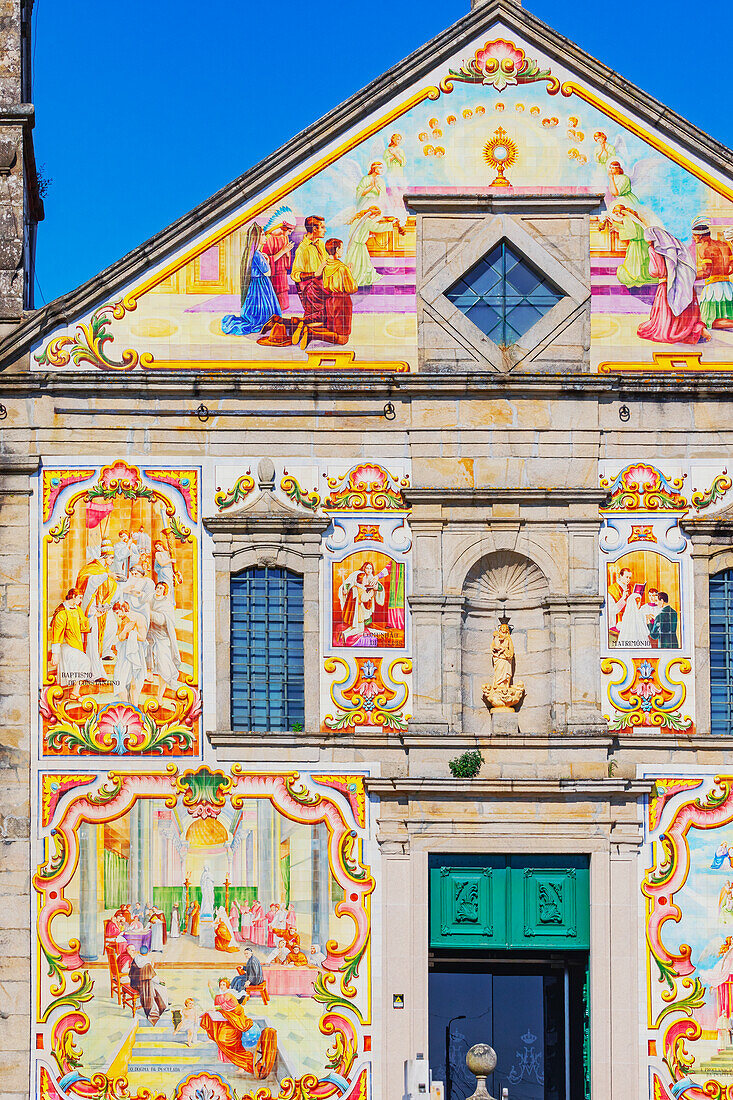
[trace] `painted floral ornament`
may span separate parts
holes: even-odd
[[[482,49],[476,51],[475,57],[477,65],[483,70],[483,84],[493,86],[497,91],[501,91],[509,85],[518,85],[518,75],[525,62],[525,55],[522,49],[503,39],[499,39],[489,43]]]
[[[449,70],[449,75],[440,83],[441,90],[448,93],[452,90],[454,81],[469,83],[479,83],[494,88],[498,93],[509,87],[539,81],[545,81],[549,94],[555,94],[560,88],[559,80],[551,74],[549,69],[542,70],[536,61],[526,56],[524,50],[512,42],[500,38],[488,42],[478,48],[471,59],[462,63],[458,70]]]

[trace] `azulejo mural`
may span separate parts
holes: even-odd
[[[33,352],[38,365],[49,369],[96,368],[107,371],[244,367],[273,368],[414,370],[417,366],[416,291],[416,221],[403,200],[410,188],[438,196],[461,190],[503,189],[509,195],[551,190],[603,197],[591,222],[592,365],[600,371],[730,367],[733,357],[733,194],[727,184],[566,68],[543,56],[498,24],[451,59],[315,157],[303,161],[290,175],[120,293],[119,299],[60,329]]]
[[[363,1100],[370,1094],[372,1010],[370,980],[372,875],[368,863],[369,827],[363,775],[246,773],[235,764],[230,773],[202,768],[181,772],[171,763],[164,772],[87,774],[74,786],[70,774],[39,773],[38,867],[34,880],[38,903],[38,945],[35,993],[35,1075],[39,1096],[150,1100],[296,1100],[341,1097]]]
[[[600,485],[611,493],[609,503],[604,509],[600,540],[601,592],[605,595],[601,669],[609,708],[607,716],[611,730],[628,733],[645,727],[694,733],[694,651],[691,637],[692,605],[692,567],[688,541],[678,525],[690,509],[683,489],[687,474],[670,478],[653,464],[638,462],[621,469],[606,467]]]
[[[371,462],[358,465],[340,476],[327,477],[330,492],[323,505],[333,523],[324,540],[327,621],[324,651],[328,696],[323,693],[322,730],[341,732],[368,729],[383,731],[407,729],[412,662],[410,628],[406,597],[409,592],[411,537],[407,526],[408,512],[401,490],[409,485],[409,476]]]
[[[689,535],[683,530],[684,524],[729,514],[732,483],[726,468],[704,462],[670,463],[639,461],[619,468],[619,464],[601,463],[600,486],[609,493],[609,502],[601,511],[603,522],[600,534],[600,590],[604,598],[601,638],[601,670],[608,707],[606,715],[611,730],[630,734],[641,727],[694,734],[694,649],[693,634],[694,602],[692,561]]]
[[[645,1042],[648,1047],[649,1096],[666,1100],[676,1097],[725,1100],[730,1094],[731,1034],[733,1007],[733,775],[683,774],[656,777],[646,816],[645,873],[642,888],[646,910],[647,964]]]
[[[197,755],[201,707],[199,666],[200,514],[200,469],[136,465],[120,460],[104,465],[45,467],[41,473],[39,536],[40,714],[44,755]]]

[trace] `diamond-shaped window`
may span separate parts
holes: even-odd
[[[491,340],[498,345],[506,346],[514,344],[564,297],[563,293],[544,275],[505,241],[501,241],[448,289],[444,292],[446,297]]]

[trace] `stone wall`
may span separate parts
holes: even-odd
[[[31,523],[29,476],[38,466],[32,460],[0,458],[0,716],[0,787],[3,791],[0,806],[0,895],[4,901],[0,910],[0,986],[3,1016],[0,1020],[0,1041],[3,1051],[0,1097],[4,1100],[17,1100],[28,1095],[31,940],[30,935],[30,752],[29,733],[33,725],[30,689],[30,569],[28,532]]]
[[[34,109],[30,100],[30,41],[33,0],[3,0],[0,9],[0,338],[8,335],[33,303],[33,274],[36,224],[43,218],[43,204],[39,189],[33,142]]]

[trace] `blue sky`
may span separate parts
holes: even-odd
[[[36,300],[38,306],[77,286],[190,209],[467,12],[469,1],[373,0],[369,3],[254,3],[250,0],[221,0],[209,6],[189,0],[129,0],[124,6],[108,3],[89,5],[67,0],[36,0],[34,62],[35,139],[37,160],[51,181],[45,199],[46,221],[39,227]],[[733,144],[733,116],[727,84],[733,38],[733,6],[716,1],[693,21],[690,5],[677,0],[653,0],[631,7],[580,4],[579,0],[533,0],[525,6],[540,18],[728,146]]]

